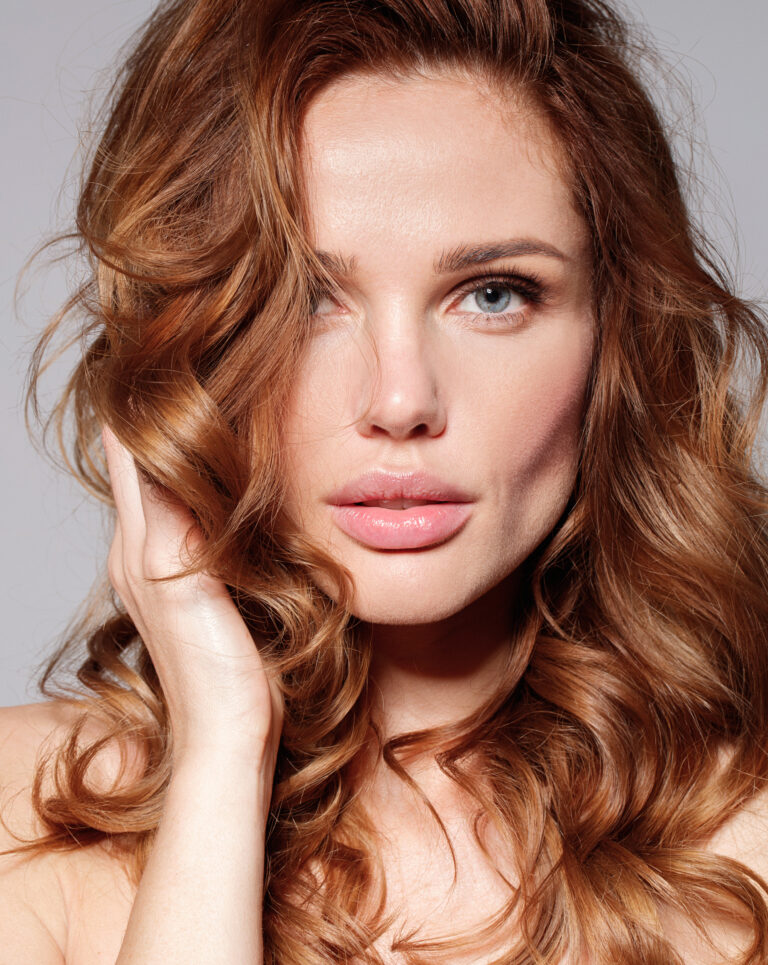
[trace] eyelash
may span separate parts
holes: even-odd
[[[541,277],[534,273],[501,272],[472,279],[457,291],[455,298],[462,301],[466,295],[475,293],[486,287],[496,286],[507,289],[526,298],[530,305],[538,305],[546,301],[546,289]],[[469,313],[470,322],[485,321],[498,321],[519,323],[528,309],[528,305],[512,312],[484,313]],[[332,292],[316,288],[311,300],[321,300],[326,297],[333,297]]]
[[[518,272],[500,272],[495,274],[473,279],[458,292],[457,296],[461,301],[467,295],[477,292],[484,288],[496,286],[508,289],[516,294],[523,295],[531,305],[537,305],[545,301],[545,287],[541,278],[534,273],[523,274]],[[525,306],[512,312],[484,313],[474,313],[470,315],[470,321],[489,321],[520,322],[529,307]]]

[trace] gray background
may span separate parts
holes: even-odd
[[[0,391],[0,420],[3,458],[0,473],[0,534],[3,550],[0,566],[0,706],[37,700],[33,683],[35,667],[53,647],[103,567],[109,542],[100,511],[76,484],[41,458],[26,436],[20,405],[24,374],[34,336],[63,299],[68,284],[65,272],[55,268],[28,276],[21,287],[21,301],[14,309],[14,288],[20,268],[33,248],[45,237],[67,225],[73,208],[78,167],[78,130],[85,120],[88,99],[105,90],[116,51],[154,6],[150,0],[3,0],[0,69],[0,128],[3,132],[0,172],[3,229],[0,244],[0,344],[6,372]],[[697,143],[696,165],[704,190],[693,195],[695,211],[738,270],[742,293],[762,298],[768,290],[768,193],[765,189],[768,153],[765,49],[768,5],[762,0],[633,0],[631,6],[650,27],[666,58],[689,81],[697,108],[693,117],[677,103],[680,128],[693,128]],[[53,400],[74,358],[70,353],[46,380],[46,396]],[[660,94],[667,88],[662,74],[657,81]]]

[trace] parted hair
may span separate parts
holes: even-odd
[[[286,713],[268,825],[264,917],[265,962],[280,965],[382,960],[372,945],[388,924],[376,827],[355,793],[354,772],[373,741],[384,763],[419,790],[403,758],[417,751],[427,754],[477,802],[475,835],[493,864],[484,831],[490,821],[514,856],[518,878],[482,933],[435,935],[426,922],[394,945],[415,963],[499,934],[503,963],[558,963],[565,954],[609,965],[666,965],[681,961],[663,934],[661,908],[671,908],[700,925],[717,907],[750,927],[744,962],[768,962],[768,911],[763,880],[739,862],[705,852],[704,845],[723,822],[765,785],[768,772],[767,493],[755,462],[754,445],[767,386],[768,337],[762,308],[737,296],[727,268],[690,216],[663,120],[639,76],[639,38],[614,8],[598,0],[172,0],[162,3],[134,41],[116,80],[82,182],[72,238],[86,265],[84,281],[40,336],[29,370],[27,408],[42,422],[39,381],[63,332],[82,349],[64,393],[49,416],[68,466],[92,494],[114,509],[99,436],[106,421],[150,478],[189,505],[206,538],[192,565],[224,580],[285,696]],[[310,249],[299,161],[302,118],[315,93],[350,72],[403,77],[453,70],[488,92],[490,108],[523,92],[550,122],[569,162],[566,177],[592,239],[592,297],[597,336],[574,488],[560,521],[523,566],[518,596],[509,602],[511,653],[497,692],[470,718],[433,730],[381,739],[373,723],[368,678],[370,644],[350,609],[352,576],[291,524],[283,508],[285,479],[280,431],[292,380],[312,329],[307,306],[317,285],[334,283]],[[78,728],[37,770],[34,803],[46,832],[20,850],[70,849],[104,841],[139,880],[156,832],[173,763],[173,743],[162,688],[134,624],[105,578],[41,676],[42,694],[66,696],[105,728],[95,741]],[[139,762],[107,788],[90,779],[98,750],[110,745],[140,747]],[[318,588],[319,572],[338,590],[332,597]]]

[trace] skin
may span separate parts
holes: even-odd
[[[297,375],[285,434],[289,484],[287,508],[304,529],[352,573],[356,587],[352,611],[370,627],[374,640],[374,668],[388,729],[430,726],[469,712],[492,687],[509,645],[509,607],[520,565],[558,522],[574,485],[586,387],[594,345],[587,230],[571,199],[557,142],[543,117],[523,98],[503,100],[466,77],[446,73],[398,79],[349,74],[321,92],[307,109],[302,146],[303,173],[315,249],[355,262],[356,271],[337,275],[338,289],[315,303],[316,331]],[[394,470],[427,469],[468,492],[474,500],[470,520],[453,538],[427,549],[383,551],[363,545],[335,526],[326,499],[336,489],[374,466]],[[536,240],[557,248],[562,257],[538,253],[501,258],[438,275],[432,265],[442,252],[463,245],[484,245],[515,238]],[[541,305],[508,287],[495,290],[498,308],[482,300],[482,277],[502,270],[537,274],[545,292]]]

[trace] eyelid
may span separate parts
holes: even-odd
[[[548,296],[547,288],[542,278],[536,272],[528,271],[524,272],[506,269],[501,269],[494,272],[490,272],[465,280],[451,295],[452,302],[489,284],[497,283],[523,295],[530,304],[539,304],[546,301]],[[319,301],[327,297],[335,299],[341,292],[342,287],[338,282],[331,288],[319,282],[311,288],[311,297]],[[489,318],[496,314],[501,318],[505,315],[521,314],[522,309],[509,313],[489,313]]]
[[[316,301],[320,301],[326,297],[335,298],[341,293],[341,285],[337,283],[330,287],[318,279],[310,284],[309,289],[309,296],[310,304]]]
[[[478,325],[495,332],[511,332],[516,330],[527,322],[531,313],[540,305],[547,302],[550,292],[538,273],[503,270],[478,276],[464,283],[454,297],[454,304],[485,287],[495,286],[508,289],[524,299],[524,305],[509,311],[492,312],[474,311],[457,311],[464,324],[473,328]]]
[[[540,276],[533,272],[523,272],[503,270],[478,276],[463,283],[455,295],[464,295],[473,292],[486,285],[496,283],[524,295],[531,302],[537,303],[546,300],[546,287]]]

